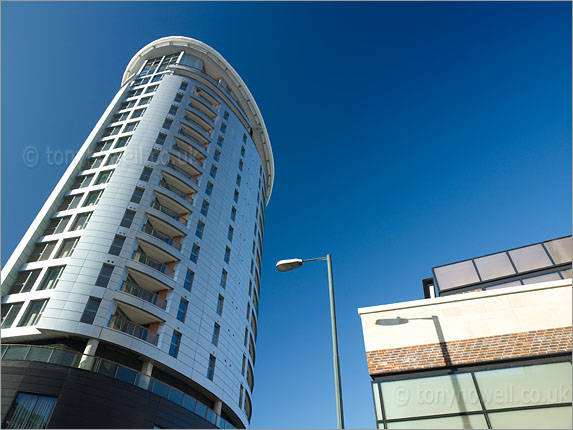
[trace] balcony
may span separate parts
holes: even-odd
[[[175,277],[174,276],[174,270],[170,267],[165,264],[158,261],[148,256],[142,252],[138,250],[133,254],[133,260],[139,262],[148,266],[162,273],[171,278]]]
[[[143,226],[142,231],[164,242],[178,250],[182,249],[181,248],[181,244],[173,238],[162,232],[156,229],[148,222]]]
[[[190,122],[186,122],[185,123],[183,119],[179,122],[181,127],[180,132],[183,136],[190,138],[196,141],[206,150],[210,142],[209,137],[205,135],[204,131],[199,126],[194,124]]]
[[[165,173],[160,181],[159,185],[164,188],[172,192],[186,201],[192,203],[195,192],[195,190],[189,186],[188,186],[182,181],[171,175],[167,176]]]
[[[187,222],[185,216],[187,216],[189,212],[186,211],[184,214],[180,214],[160,203],[160,200],[162,200],[165,198],[156,195],[156,199],[151,202],[151,207],[163,213],[181,224],[185,226]]]
[[[204,147],[198,142],[193,139],[188,138],[185,140],[175,135],[175,146],[171,149],[175,149],[177,151],[176,155],[188,162],[190,159],[190,164],[198,164],[198,168],[203,167],[203,163],[206,157],[205,153],[203,151]]]
[[[120,331],[138,338],[154,345],[157,345],[158,338],[158,334],[151,331],[147,328],[135,323],[134,322],[116,315],[112,315],[110,320],[109,327]]]
[[[206,103],[198,96],[195,94],[191,94],[191,97],[189,105],[197,110],[201,112],[213,121],[214,121],[218,113],[214,110],[213,106]]]
[[[135,283],[125,280],[121,286],[119,291],[125,292],[134,296],[142,299],[154,305],[159,307],[164,310],[166,309],[167,301],[156,294],[150,292],[142,288]]]
[[[210,135],[214,128],[212,122],[206,120],[202,117],[201,113],[197,113],[187,109],[185,111],[185,119],[195,124],[196,124],[202,128],[204,132]]]
[[[198,179],[190,173],[180,167],[177,166],[170,161],[169,161],[166,166],[174,170],[182,175],[187,178],[190,182],[194,184],[198,184]]]

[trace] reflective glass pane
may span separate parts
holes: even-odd
[[[8,349],[3,358],[5,360],[24,360],[27,354],[30,349],[30,346],[25,346],[11,345]]]
[[[505,252],[474,259],[476,265],[483,281],[498,278],[516,273],[511,264],[509,258]]]
[[[113,363],[106,361],[101,360],[98,370],[98,373],[108,376],[114,377],[117,367],[117,365]]]
[[[51,352],[52,354],[52,349],[48,348],[34,347],[32,347],[28,356],[27,359],[33,361],[48,362]]]
[[[204,418],[207,411],[207,407],[203,404],[199,402],[198,401],[196,405],[195,412],[196,414]]]
[[[518,272],[522,272],[539,268],[550,266],[552,265],[551,260],[541,245],[539,244],[508,251],[510,256],[518,271]]]
[[[434,269],[440,290],[446,290],[455,287],[479,282],[479,278],[471,260],[466,261],[436,268]]]
[[[214,424],[215,424],[217,415],[216,417],[216,415],[215,412],[210,409],[208,409],[207,412],[206,419],[210,422]]]
[[[54,350],[50,358],[50,363],[73,367],[77,354],[71,351],[58,350]]]
[[[573,428],[572,424],[573,418],[572,409],[571,405],[566,407],[546,408],[493,413],[489,413],[488,415],[493,428],[498,429],[569,429]]]
[[[426,378],[419,378],[381,383],[383,404],[387,419],[401,418],[432,415],[460,412],[465,412],[481,410],[479,400],[470,373],[448,375]]]
[[[388,423],[388,428],[391,429],[484,429],[488,428],[485,418],[482,414],[458,416],[405,421]]]
[[[148,376],[144,374],[140,373],[138,373],[136,379],[135,385],[143,389],[148,390],[150,384],[151,378]]]
[[[375,408],[376,419],[378,420],[382,420],[383,419],[381,411],[380,399],[378,387],[378,384],[373,383],[372,386],[374,400]]]
[[[545,404],[571,402],[572,378],[572,365],[568,362],[518,367],[476,372],[475,375],[486,410],[511,407]]]
[[[182,404],[183,400],[183,393],[180,391],[176,389],[172,388],[170,388],[169,393],[169,400],[178,404]]]
[[[154,383],[152,388],[152,392],[161,396],[161,397],[168,398],[168,394],[169,388],[167,385],[162,383],[157,380],[154,380]]]
[[[546,282],[558,280],[561,280],[561,278],[557,272],[556,273],[552,273],[523,279],[523,283],[526,284],[532,284],[542,282]]]
[[[183,405],[185,408],[193,412],[194,412],[196,404],[196,400],[188,396],[184,396]]]
[[[118,366],[115,378],[133,385],[135,382],[136,376],[136,372],[130,369],[126,368],[122,366]]]
[[[571,262],[573,258],[572,254],[573,244],[573,238],[571,236],[547,242],[544,243],[545,246],[556,264]]]

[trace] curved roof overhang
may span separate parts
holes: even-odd
[[[122,86],[132,81],[146,60],[152,58],[173,53],[178,50],[182,50],[202,60],[212,68],[218,71],[237,98],[237,102],[247,117],[253,129],[252,138],[261,158],[267,177],[267,187],[266,192],[268,204],[274,183],[274,161],[270,141],[262,115],[251,93],[242,79],[232,66],[215,50],[204,43],[192,38],[181,36],[170,36],[155,40],[144,47],[132,58],[125,70],[122,81]]]

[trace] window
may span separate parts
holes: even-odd
[[[182,322],[185,322],[186,314],[188,306],[188,301],[182,298],[181,298],[178,309],[177,314],[177,319]]]
[[[94,149],[95,154],[96,153],[99,152],[106,151],[110,148],[113,142],[113,140],[106,140],[108,141],[98,142],[96,145]]]
[[[246,355],[243,355],[242,364],[242,373],[243,377],[245,375],[246,365]]]
[[[1,328],[10,328],[13,323],[21,308],[22,308],[23,302],[19,302],[21,303],[4,304],[1,308],[2,321]]]
[[[224,123],[222,123],[220,129],[221,133],[225,133],[226,131],[227,125]]]
[[[203,222],[199,221],[197,224],[197,226],[195,234],[197,237],[202,238],[204,230],[205,225]]]
[[[70,230],[71,231],[81,230],[85,228],[92,214],[92,212],[88,212],[86,213],[82,213],[77,215],[73,224]]]
[[[121,128],[121,126],[116,126],[114,127],[108,127],[106,128],[102,137],[104,137],[113,136],[118,134]]]
[[[213,183],[209,182],[208,182],[206,187],[206,191],[205,192],[207,196],[211,196],[213,189]]]
[[[139,101],[138,106],[143,106],[149,104],[152,98],[153,97],[144,97]]]
[[[100,156],[101,157],[93,157],[88,159],[85,164],[83,168],[85,170],[94,169],[100,166],[102,162],[104,157]]]
[[[248,344],[248,337],[249,335],[248,328],[249,327],[245,328],[244,344],[245,348]]]
[[[214,165],[212,165],[210,171],[210,176],[214,178],[215,178],[217,173],[217,167]]]
[[[247,135],[245,134],[243,134],[243,142],[246,143],[247,141]]]
[[[245,154],[245,148],[243,145],[241,148],[241,156],[243,157]]]
[[[108,183],[111,178],[112,174],[113,174],[113,170],[106,170],[108,171],[101,172],[98,177],[95,183],[95,185],[99,185]]]
[[[168,136],[164,133],[160,132],[158,135],[157,139],[156,139],[155,143],[159,145],[163,145],[164,144],[167,137]]]
[[[106,166],[117,164],[120,160],[122,156],[123,152],[117,152],[109,155],[107,160],[106,162]]]
[[[236,182],[237,186],[240,186],[241,184],[241,178],[240,174],[237,174]]]
[[[186,91],[184,90],[186,90],[188,86],[188,82],[186,81],[182,81],[181,85],[180,86],[180,90]]]
[[[149,82],[149,77],[145,78],[140,78],[135,80],[133,84],[134,88],[136,86],[144,85]]]
[[[180,344],[181,340],[181,334],[175,331],[174,330],[172,337],[169,351],[169,355],[174,356],[172,357],[177,357]]]
[[[246,316],[247,321],[249,321],[250,313],[250,303],[247,303],[247,307]]]
[[[13,405],[2,427],[9,429],[33,429],[43,429],[47,428],[50,419],[57,401],[57,397],[25,393],[18,393]]]
[[[255,240],[253,240],[252,248],[252,252],[253,256],[255,254],[256,244]]]
[[[33,252],[29,257],[28,262],[40,261],[47,260],[51,254],[56,245],[56,241],[52,241],[50,242],[45,242],[37,244]]]
[[[192,262],[197,263],[200,247],[196,244],[194,244],[192,248],[190,259]]]
[[[47,271],[42,281],[37,290],[49,290],[55,288],[64,270],[65,266],[59,266],[57,267],[50,267]]]
[[[170,129],[171,126],[173,122],[173,120],[166,118],[163,125],[162,124],[162,128],[166,129]]]
[[[139,179],[140,180],[146,182],[148,182],[150,178],[152,171],[152,169],[148,167],[145,167]]]
[[[40,268],[36,270],[19,272],[18,276],[16,280],[12,286],[8,294],[15,294],[29,292],[32,288],[41,271]]]
[[[129,116],[127,112],[125,112],[123,113],[115,114],[113,118],[112,122],[120,122],[126,120],[128,117]]]
[[[253,274],[254,265],[254,261],[253,259],[251,260],[250,273]]]
[[[89,193],[82,207],[86,207],[96,205],[98,203],[102,193],[103,193],[103,190],[97,190],[99,191],[94,191]]]
[[[129,142],[131,138],[131,136],[125,136],[118,139],[116,144],[114,147],[114,149],[125,147]]]
[[[158,75],[154,76],[152,80],[151,81],[152,83],[161,81],[164,75],[162,74],[163,75]]]
[[[110,254],[118,256],[120,255],[121,250],[126,238],[125,236],[117,235],[116,235],[114,239],[108,252]]]
[[[234,202],[237,203],[238,203],[239,196],[239,192],[240,191],[236,190],[234,192]]]
[[[236,218],[236,214],[237,212],[235,207],[232,207],[231,214],[231,218],[234,222]]]
[[[81,317],[80,322],[88,324],[92,324],[94,320],[101,302],[101,298],[90,297],[87,303],[83,313]]]
[[[202,215],[207,216],[207,215],[209,208],[209,203],[207,200],[203,200],[200,212]]]
[[[103,264],[102,269],[101,269],[98,277],[95,283],[96,286],[104,287],[105,288],[108,284],[113,271],[114,267],[113,265],[105,264]]]
[[[136,203],[140,203],[142,197],[145,190],[143,189],[145,188],[136,187],[133,193],[130,201]]]
[[[227,237],[229,241],[232,241],[233,239],[234,230],[233,227],[229,225],[228,229],[228,233]]]
[[[19,327],[24,326],[31,326],[37,324],[43,312],[48,301],[48,299],[44,299],[42,300],[32,301],[29,305],[24,315],[20,321],[18,325]]]
[[[57,253],[55,258],[64,258],[68,257],[72,255],[79,240],[79,237],[75,237],[77,238],[72,238],[64,240],[62,245],[60,248],[59,252]]]
[[[194,278],[194,272],[190,270],[187,270],[183,286],[186,290],[191,291],[192,286]]]
[[[216,309],[218,315],[222,316],[224,305],[224,297],[221,295],[219,295],[218,298],[217,307],[217,311]]]
[[[176,105],[172,105],[168,113],[170,115],[176,115],[178,108],[178,106]]]
[[[226,247],[224,255],[224,261],[227,263],[229,263],[230,259],[231,249],[228,247]]]
[[[124,214],[123,218],[120,224],[121,227],[129,228],[131,225],[135,216],[135,211],[127,210],[126,210]]]
[[[159,150],[153,149],[148,159],[148,161],[152,162],[156,162],[159,156],[160,152]]]
[[[120,110],[128,109],[134,107],[136,102],[135,100],[131,100],[133,101],[123,102],[121,105]]]
[[[74,209],[77,207],[83,195],[84,194],[75,194],[77,195],[65,197],[61,205],[58,209],[58,211],[60,211]]]
[[[220,285],[224,288],[226,288],[227,278],[228,274],[226,270],[224,269],[222,269]]]
[[[124,128],[123,133],[130,132],[134,131],[137,128],[138,122],[136,121],[137,122],[132,122],[125,125]]]
[[[156,91],[158,87],[158,85],[152,85],[154,86],[149,86],[145,92],[147,94],[152,93]]]
[[[128,93],[127,98],[135,97],[141,95],[143,90],[144,89],[140,88],[136,90],[130,90]]]
[[[224,120],[228,120],[229,116],[229,112],[227,111],[225,111],[223,116]]]
[[[224,137],[223,136],[219,136],[217,141],[217,145],[221,147],[222,147],[224,141]]]
[[[213,380],[215,371],[216,359],[216,357],[212,355],[210,355],[209,360],[207,375],[207,378],[211,380]]]
[[[91,175],[79,176],[77,176],[74,183],[71,187],[71,190],[87,187],[90,183],[94,175],[92,173]]]
[[[238,166],[241,171],[243,170],[243,164],[244,166],[243,160],[239,160],[239,166]]]
[[[216,346],[218,346],[219,337],[220,333],[220,325],[216,323],[215,322],[214,326],[212,338],[212,344]]]
[[[146,109],[147,108],[141,108],[143,109],[138,109],[133,112],[131,116],[131,119],[140,118],[144,113]]]
[[[216,150],[214,154],[214,161],[218,162],[220,159],[221,152],[218,150]]]
[[[182,101],[183,95],[182,93],[177,93],[176,97],[175,97],[174,101],[178,103]]]
[[[64,231],[71,217],[72,216],[68,216],[66,217],[56,218],[52,219],[47,229],[45,230],[44,235],[58,234]]]
[[[241,384],[240,390],[239,403],[239,407],[242,408],[243,398],[243,391],[244,389],[242,385]]]

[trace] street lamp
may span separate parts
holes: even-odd
[[[328,269],[331,322],[332,331],[333,353],[335,388],[337,411],[337,420],[339,429],[344,429],[343,405],[342,400],[341,382],[339,361],[336,318],[333,281],[332,262],[330,253],[324,257],[309,259],[293,259],[281,260],[276,263],[276,269],[282,272],[300,268],[304,262],[326,260]]]

